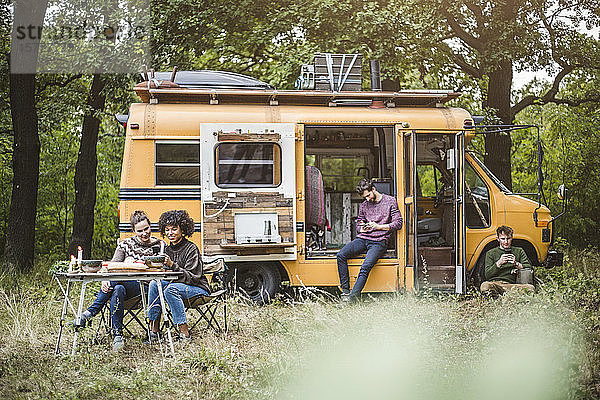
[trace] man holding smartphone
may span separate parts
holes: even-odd
[[[363,178],[357,185],[356,190],[364,200],[359,209],[357,221],[357,238],[344,246],[337,254],[337,264],[343,301],[351,301],[357,298],[361,293],[372,267],[387,250],[387,242],[392,232],[401,228],[403,221],[395,198],[378,192],[371,181]],[[348,259],[356,256],[366,251],[366,256],[362,264],[356,281],[351,292],[349,282]]]
[[[512,246],[513,234],[513,228],[504,225],[497,228],[497,238],[499,246],[490,250],[486,253],[485,264],[485,274],[486,280],[482,283],[480,288],[483,293],[496,294],[502,294],[509,290],[516,289],[525,289],[533,292],[535,289],[533,285],[529,284],[517,284],[515,269],[532,268],[525,251],[521,248]]]

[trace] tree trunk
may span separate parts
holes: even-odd
[[[30,269],[33,265],[34,259],[35,230],[38,186],[40,145],[35,100],[35,74],[10,74],[10,87],[11,111],[14,133],[13,156],[13,185],[8,219],[3,261],[8,269],[23,271]]]
[[[99,74],[95,73],[87,101],[87,109],[83,121],[81,141],[77,160],[74,180],[75,188],[75,203],[73,221],[73,230],[68,249],[69,254],[77,255],[77,246],[82,246],[84,258],[89,258],[91,254],[94,225],[94,211],[96,199],[97,144],[100,125],[100,120],[97,115],[104,110],[106,96],[103,91],[107,81]]]
[[[10,271],[25,271],[32,268],[34,260],[36,215],[39,172],[39,160],[40,146],[35,95],[35,74],[39,51],[39,41],[48,0],[16,0],[14,4],[14,20],[11,41],[10,105],[14,136],[12,165],[13,163],[13,185],[6,232],[6,239],[3,257],[4,267]],[[17,27],[33,27],[24,38],[20,36]]]
[[[494,71],[488,74],[489,80],[487,97],[484,101],[484,109],[492,109],[500,120],[502,124],[511,124],[513,119],[511,110],[512,61],[507,60],[500,63],[499,67]],[[485,142],[485,155],[484,162],[491,172],[499,178],[508,188],[512,190],[511,166],[511,147],[512,141],[509,133],[491,133],[486,135]]]

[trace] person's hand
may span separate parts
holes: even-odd
[[[102,292],[107,293],[111,290],[110,282],[108,281],[102,281],[101,290]]]
[[[364,225],[368,232],[369,231],[370,231],[378,229],[378,224],[372,221],[369,221]]]
[[[173,264],[173,262],[168,255],[165,254],[165,261],[164,263],[168,268],[172,268]]]
[[[515,256],[512,254],[508,253],[504,253],[497,262],[496,264],[499,269],[503,264],[508,263],[514,263],[515,261]]]

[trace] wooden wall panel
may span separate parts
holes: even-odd
[[[226,201],[230,202],[223,212],[212,218],[205,218],[202,225],[204,249],[205,255],[237,255],[276,254],[285,252],[285,243],[294,243],[293,210],[293,199],[284,197],[282,193],[260,192],[215,192],[213,196],[215,201],[205,203],[205,213],[210,216],[222,209]],[[278,213],[278,230],[282,240],[282,245],[258,244],[235,246],[234,214],[239,213],[250,213],[252,212]],[[230,197],[233,193],[236,197]]]

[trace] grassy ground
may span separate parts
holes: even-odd
[[[304,290],[293,298],[283,297],[269,306],[254,307],[234,299],[230,300],[230,332],[220,336],[207,332],[188,346],[176,348],[176,357],[163,357],[158,348],[143,345],[140,339],[126,338],[126,348],[116,356],[111,352],[109,343],[92,344],[93,329],[87,329],[83,335],[80,349],[74,359],[53,354],[61,305],[59,290],[41,265],[31,274],[2,278],[0,287],[0,398],[138,398],[257,399],[358,398],[531,399],[598,398],[600,394],[599,316],[597,311],[600,300],[600,256],[592,251],[570,254],[565,267],[543,274],[545,288],[534,296],[512,293],[495,300],[482,298],[476,292],[461,298],[424,293],[417,297],[410,295],[381,295],[343,309],[326,296]]]

